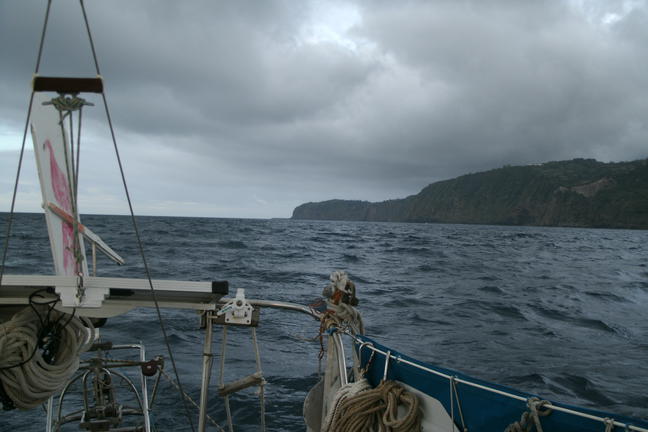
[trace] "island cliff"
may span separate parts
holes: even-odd
[[[523,166],[507,166],[489,171],[464,175],[454,179],[436,182],[427,186],[417,194],[404,198],[374,203],[363,201],[334,200],[303,204],[294,209],[292,219],[303,219],[455,223],[589,227],[632,228],[648,229],[648,160],[614,163],[604,163],[591,159],[575,159],[573,160]]]

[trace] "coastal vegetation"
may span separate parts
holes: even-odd
[[[425,187],[416,195],[381,202],[355,201],[337,199],[321,202],[303,204],[294,209],[292,219],[303,219],[455,223],[554,226],[623,228],[648,229],[648,159],[627,162],[605,163],[590,159],[575,159],[525,166],[508,166],[483,172],[468,174],[453,179],[436,182]]]

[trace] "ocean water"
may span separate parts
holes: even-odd
[[[314,221],[139,217],[146,255],[154,278],[189,280],[229,280],[231,293],[244,287],[248,297],[308,304],[319,297],[331,270],[344,269],[355,282],[368,335],[395,349],[419,359],[556,400],[648,419],[648,232],[624,230]],[[268,431],[304,430],[301,404],[308,390],[318,380],[318,323],[304,315],[263,309],[258,334],[265,378]],[[196,314],[190,311],[162,310],[185,390],[198,400],[203,336]],[[6,273],[50,273],[52,268],[43,215],[18,214],[13,228]],[[128,216],[85,216],[82,220],[128,261],[122,268],[100,258],[99,276],[146,277]],[[117,343],[144,342],[150,355],[167,354],[154,310],[138,309],[113,319],[101,330],[103,339]],[[226,358],[226,381],[255,372],[249,329],[234,329],[229,331]],[[191,431],[177,391],[163,379],[154,409],[158,430]],[[236,430],[258,430],[257,396],[251,389],[233,397],[232,406]],[[34,431],[43,430],[43,410],[0,412],[0,431]],[[216,394],[219,355],[215,356],[210,415],[225,426],[223,403]],[[220,354],[220,331],[216,327],[214,352]],[[197,426],[196,410],[190,409]]]

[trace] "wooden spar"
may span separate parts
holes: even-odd
[[[124,259],[111,248],[97,235],[84,225],[78,222],[78,228],[80,233],[87,239],[97,246],[100,251],[119,265],[124,265],[125,263]],[[46,207],[54,213],[57,216],[69,225],[73,225],[74,221],[73,216],[53,203],[48,203]]]
[[[232,393],[237,392],[246,388],[253,386],[258,386],[264,383],[264,379],[261,372],[258,372],[232,382],[228,383],[224,385],[218,389],[219,396],[223,397]]]
[[[45,77],[36,75],[33,79],[32,86],[34,92],[54,92],[68,94],[74,94],[83,92],[96,93],[103,93],[103,81],[101,76],[86,78],[64,77]]]

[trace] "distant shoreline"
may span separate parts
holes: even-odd
[[[613,163],[603,163],[589,158],[522,166],[508,166],[430,184],[417,194],[405,198],[374,203],[366,201],[334,200],[302,204],[294,209],[292,219],[391,222],[415,222],[518,226],[559,227],[615,229],[648,229],[648,160]]]

